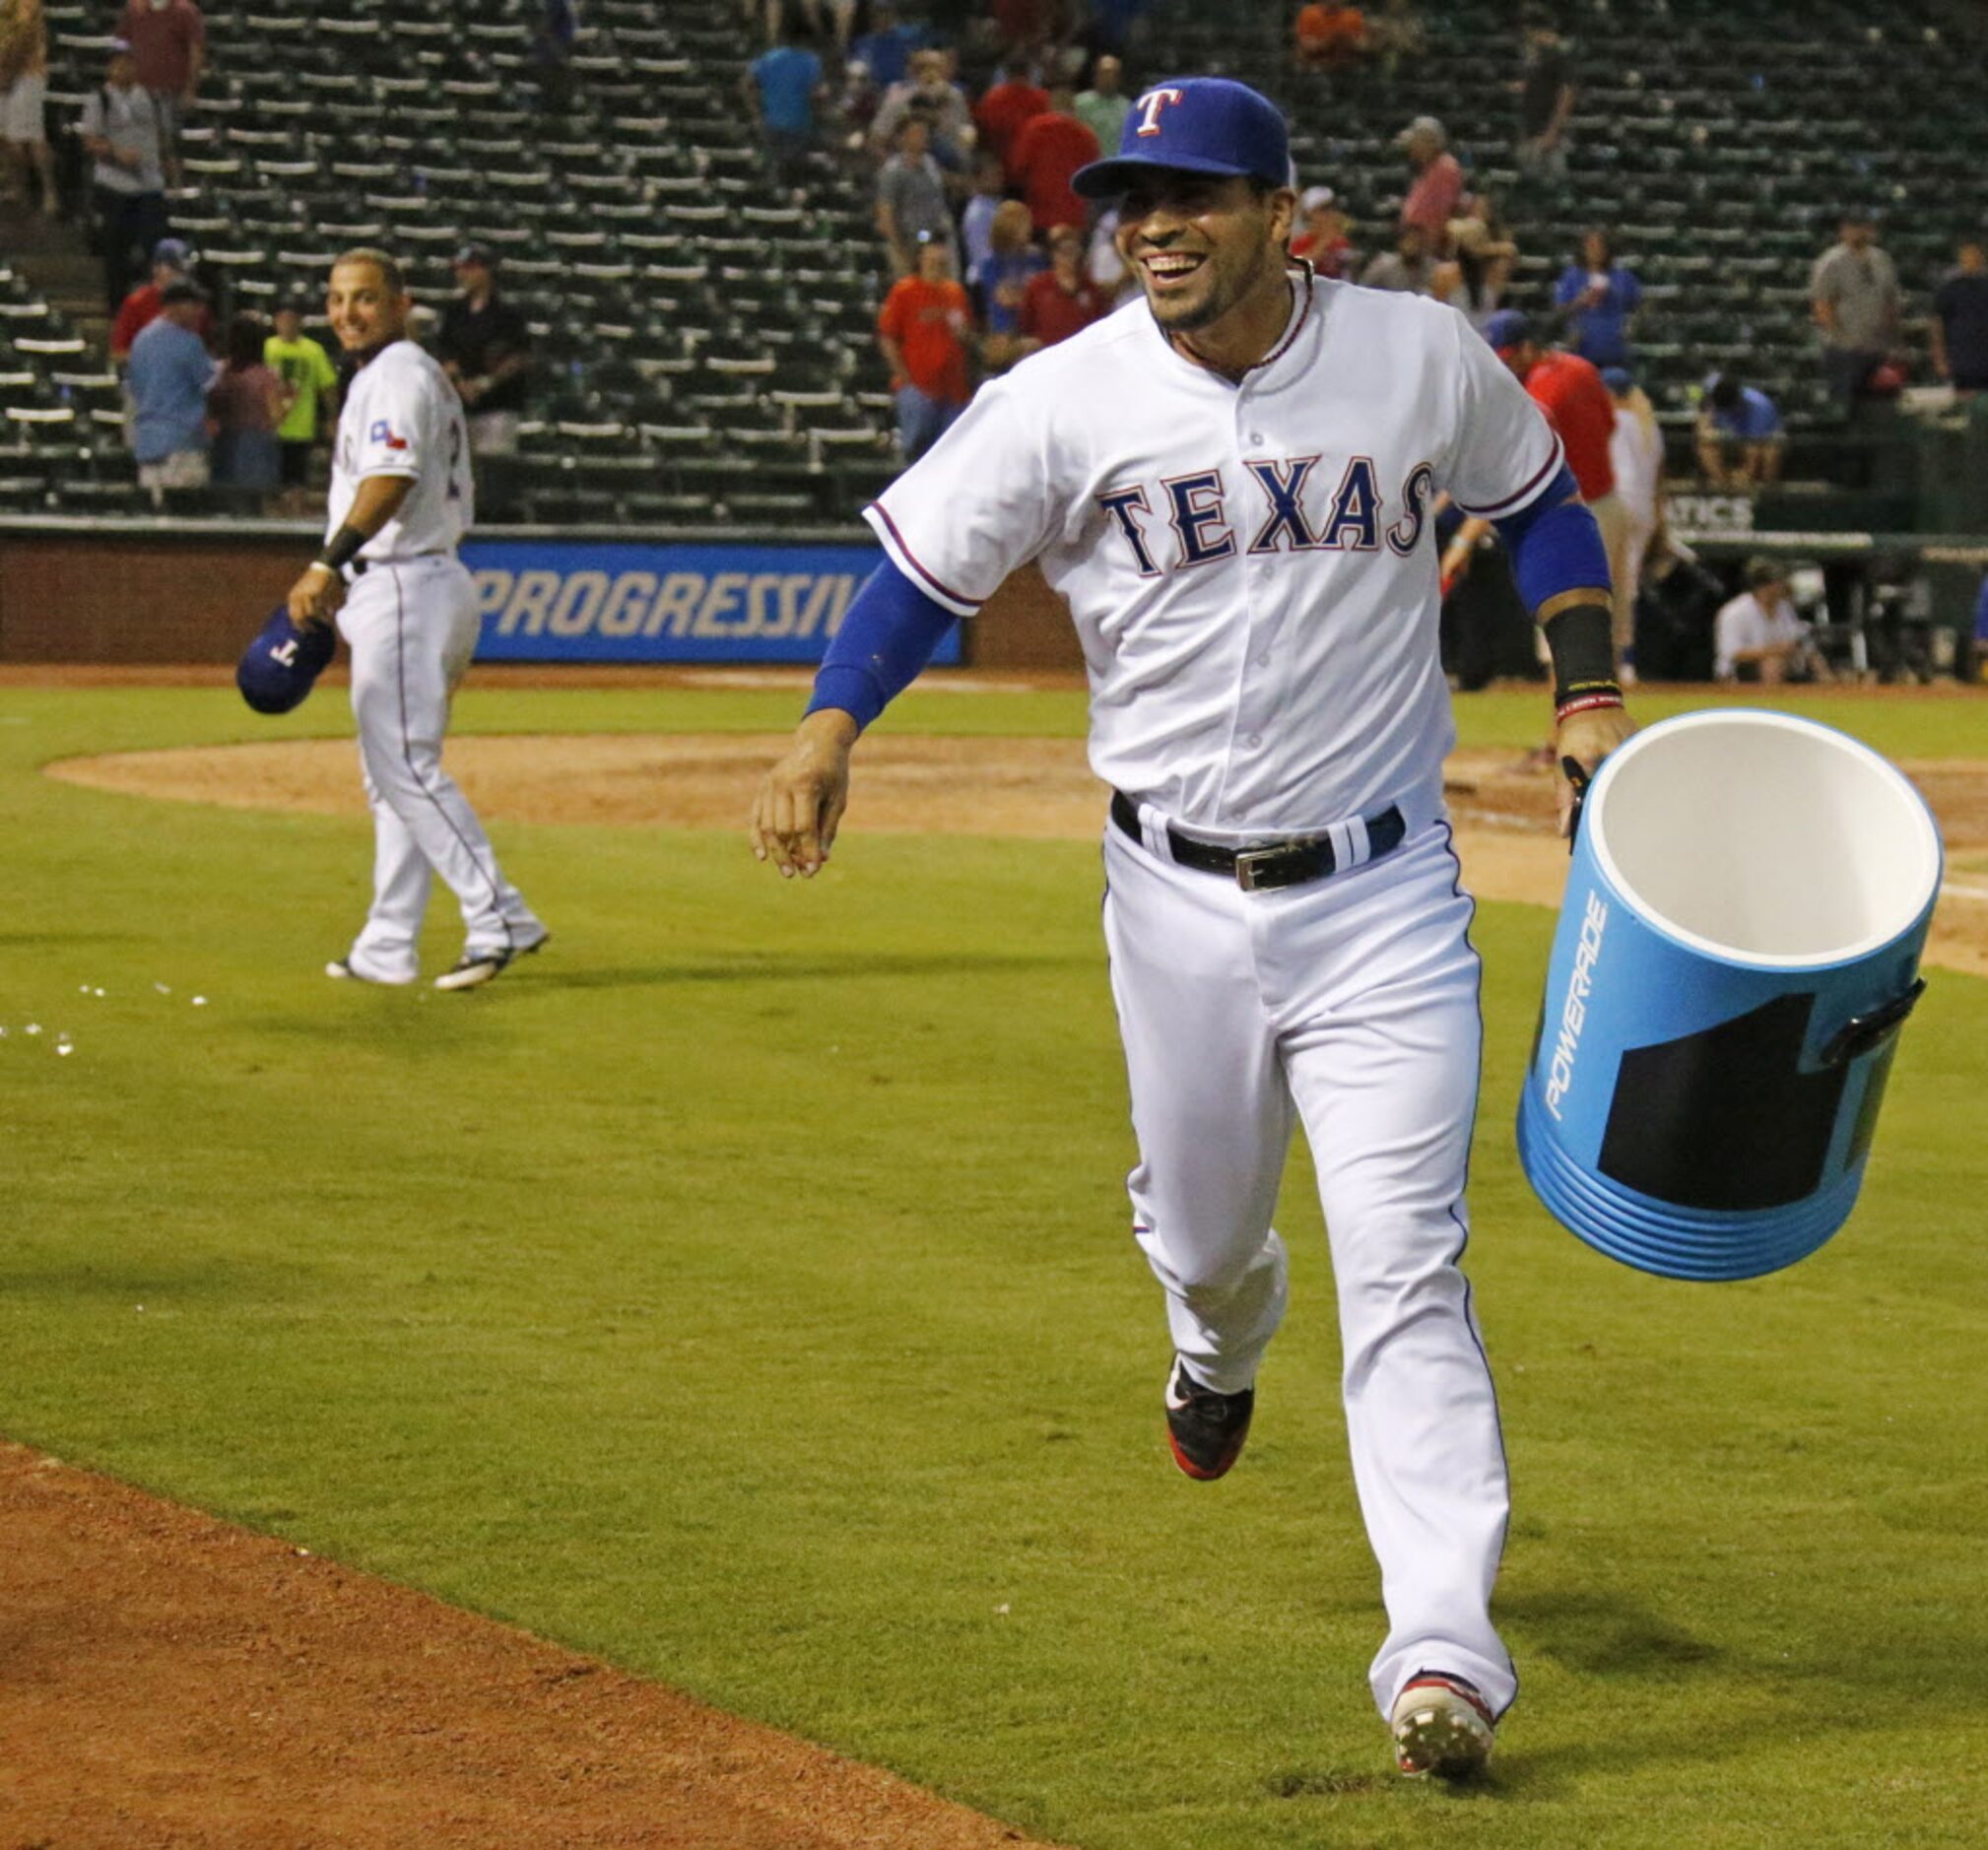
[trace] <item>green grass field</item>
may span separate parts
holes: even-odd
[[[506,865],[556,930],[551,952],[467,998],[326,983],[365,901],[366,825],[153,803],[48,782],[36,767],[66,754],[345,730],[336,694],[272,727],[221,690],[0,691],[1,1017],[0,1431],[552,1636],[870,1760],[1084,1850],[1268,1850],[1268,1846],[1964,1845],[1988,1838],[1987,1533],[1988,983],[1939,971],[1904,1043],[1858,1216],[1811,1262],[1753,1285],[1685,1288],[1612,1265],[1549,1222],[1518,1175],[1510,1126],[1553,919],[1541,908],[1483,908],[1489,1036],[1470,1260],[1503,1401],[1517,1504],[1498,1610],[1525,1679],[1491,1786],[1460,1797],[1396,1781],[1362,1681],[1381,1619],[1344,1456],[1330,1275],[1301,1151],[1279,1219],[1294,1249],[1294,1309],[1266,1369],[1250,1457],[1222,1487],[1191,1486],[1167,1464],[1157,1409],[1168,1354],[1158,1293],[1129,1236],[1120,1180],[1133,1156],[1099,939],[1094,846],[848,833],[826,880],[779,883],[729,833],[497,826]],[[789,722],[792,694],[495,689],[465,694],[457,731],[760,729]],[[1985,754],[1979,701],[1808,702],[1893,754]],[[1052,735],[1082,725],[1076,695],[909,695],[897,727]],[[1467,743],[1531,744],[1539,698],[1488,694],[1460,705]],[[456,951],[452,907],[436,901],[431,962]]]

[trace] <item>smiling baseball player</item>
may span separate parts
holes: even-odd
[[[761,785],[752,841],[786,876],[820,870],[845,805],[852,741],[924,663],[942,632],[1031,557],[1069,604],[1089,666],[1092,766],[1110,786],[1104,923],[1140,1154],[1129,1183],[1135,1233],[1165,1292],[1174,1356],[1164,1406],[1173,1456],[1191,1479],[1222,1478],[1242,1448],[1259,1365],[1286,1307],[1286,1254],[1270,1222],[1293,1122],[1302,1122],[1314,1153],[1338,1286],[1351,1457],[1390,1625],[1369,1679],[1405,1772],[1466,1776],[1483,1766],[1517,1679],[1488,1610],[1508,1515],[1508,1485],[1493,1391],[1463,1272],[1465,1174],[1480,1075],[1479,966],[1442,798],[1442,760],[1455,738],[1437,654],[1438,587],[1431,505],[1439,491],[1497,522],[1555,654],[1558,750],[1590,771],[1630,729],[1613,674],[1606,559],[1551,428],[1496,357],[1456,312],[1427,300],[1319,280],[1285,256],[1293,211],[1285,123],[1267,99],[1227,79],[1177,79],[1149,89],[1129,113],[1118,155],[1080,171],[1079,190],[1120,202],[1119,247],[1145,297],[983,388],[960,423],[868,512],[888,559],[850,607],[791,749]]]
[[[287,610],[297,628],[336,621],[352,651],[351,690],[364,783],[375,826],[374,895],[366,922],[347,955],[326,965],[329,976],[392,985],[413,984],[418,976],[418,939],[434,874],[438,873],[459,900],[467,936],[462,957],[434,984],[445,991],[475,988],[547,942],[547,930],[500,872],[491,845],[467,799],[439,764],[451,694],[470,664],[480,630],[473,581],[455,550],[473,515],[473,487],[461,402],[439,366],[406,333],[410,301],[397,264],[386,252],[359,248],[340,257],[331,273],[325,305],[334,334],[357,366],[336,430],[326,546],[290,590]]]

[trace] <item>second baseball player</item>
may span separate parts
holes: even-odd
[[[292,586],[287,607],[297,627],[336,621],[352,652],[352,692],[364,779],[376,832],[372,903],[351,950],[326,965],[328,975],[390,986],[418,980],[418,941],[433,876],[439,875],[458,900],[466,930],[462,957],[435,981],[444,991],[476,988],[548,942],[548,930],[502,874],[478,817],[439,760],[452,695],[474,654],[480,624],[471,577],[455,551],[474,514],[467,435],[459,400],[439,366],[405,333],[411,303],[396,260],[370,248],[348,251],[332,268],[325,306],[334,333],[357,366],[337,428],[325,548]]]

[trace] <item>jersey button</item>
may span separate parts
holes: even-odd
[[[1262,445],[1265,440],[1263,433],[1259,431],[1250,431],[1248,439],[1252,445]]]
[[[1247,744],[1253,748],[1260,747],[1262,743],[1262,735],[1258,733],[1253,733],[1247,736]]]

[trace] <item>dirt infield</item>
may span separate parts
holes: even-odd
[[[875,1769],[714,1710],[526,1634],[0,1441],[0,1850],[298,1850],[555,1845],[566,1850],[1012,1850],[1029,1839]]]
[[[756,779],[786,742],[783,734],[467,736],[450,740],[447,764],[486,818],[551,825],[584,824],[742,829]],[[1104,806],[1078,740],[882,736],[865,741],[846,829],[887,833],[952,832],[1069,839],[1094,838]],[[364,806],[350,741],[321,740],[129,754],[64,760],[47,767],[56,778],[149,798],[331,814],[361,814]],[[1444,777],[1468,883],[1481,898],[1557,905],[1565,875],[1565,848],[1554,835],[1554,776],[1499,751],[1453,754]],[[1928,961],[1988,976],[1988,762],[1908,760],[1904,765],[1939,815],[1954,870],[1936,916]]]

